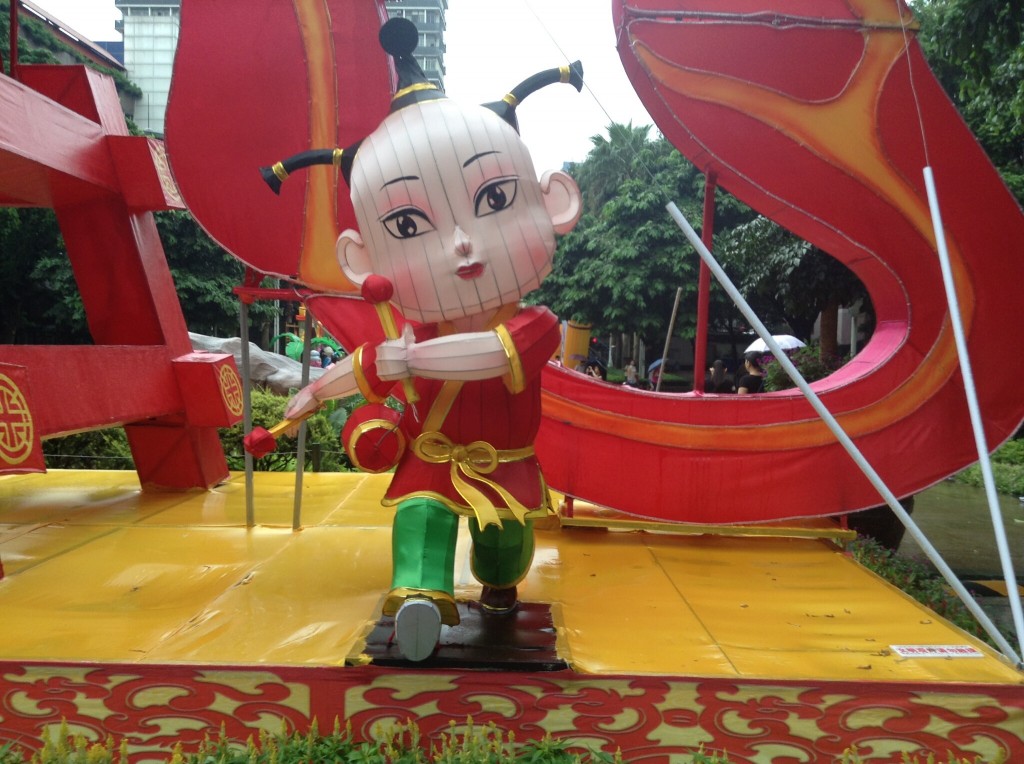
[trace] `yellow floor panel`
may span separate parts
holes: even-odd
[[[242,474],[208,492],[142,493],[134,472],[60,472],[0,477],[0,561],[7,576],[0,583],[0,660],[32,660],[281,665],[340,665],[359,652],[390,583],[390,523],[394,511],[379,506],[388,476],[318,474],[304,475],[301,528],[292,531],[295,477],[286,473],[258,473],[254,479],[254,527],[246,527],[246,482]],[[610,531],[593,522],[539,531],[534,566],[519,589],[524,600],[551,604],[558,629],[558,652],[575,670],[584,673],[858,681],[1024,683],[1024,676],[991,650],[923,608],[849,559],[833,542],[841,533],[775,526],[767,536],[667,533],[663,527],[633,528],[619,518]],[[984,655],[968,659],[903,659],[889,651],[892,645],[971,645]],[[468,570],[468,534],[463,526],[456,555],[456,592],[458,598],[474,599],[480,591]]]

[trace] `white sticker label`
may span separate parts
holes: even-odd
[[[970,645],[890,645],[890,649],[901,657],[914,658],[946,658],[950,657],[969,658],[977,658],[985,656],[981,651]]]

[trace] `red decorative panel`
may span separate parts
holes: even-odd
[[[207,732],[215,737],[222,725],[231,738],[244,740],[257,729],[280,732],[282,720],[303,731],[315,718],[326,731],[336,718],[351,720],[357,739],[370,739],[376,726],[415,719],[425,739],[435,741],[471,716],[477,726],[493,723],[521,741],[551,735],[591,749],[620,750],[628,762],[666,762],[699,747],[727,751],[733,763],[830,761],[855,745],[865,762],[898,762],[901,752],[932,752],[991,761],[1002,748],[1013,762],[1024,755],[1024,695],[1019,686],[850,683],[729,682],[724,680],[657,677],[583,676],[567,671],[536,673],[387,670],[376,667],[234,668],[183,666],[130,666],[21,665],[0,663],[0,744],[11,740],[30,750],[37,748],[43,731],[66,720],[71,730],[97,740],[108,735],[127,740],[133,762],[167,754],[178,740],[193,748]]]
[[[175,358],[172,363],[184,403],[189,422],[194,426],[209,427],[229,427],[241,420],[243,412],[243,385],[232,355],[195,352]]]
[[[21,367],[0,363],[0,473],[45,472],[45,463],[38,428],[35,423],[29,395],[30,389],[27,370]]]

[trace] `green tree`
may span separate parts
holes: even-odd
[[[41,344],[86,344],[91,342],[84,310],[53,210],[0,208],[0,343]],[[242,282],[244,266],[210,239],[186,211],[156,212],[156,222],[189,330],[216,336],[237,336],[239,332],[239,304],[231,289]],[[58,55],[72,58],[112,77],[119,92],[140,97],[142,91],[121,72],[96,65],[59,40],[44,22],[22,17],[19,24],[18,50],[20,63],[58,63]],[[267,339],[271,335],[270,323],[276,311],[273,303],[256,303],[250,307],[250,318]],[[5,51],[9,49],[9,2],[0,0],[0,43]],[[130,123],[132,134],[139,134]]]
[[[1024,0],[919,0],[912,6],[921,26],[918,38],[931,68],[1019,202],[1024,203]]]
[[[243,282],[245,266],[211,239],[188,212],[175,210],[156,213],[157,226],[188,327],[193,332],[220,337],[230,337],[239,335],[239,302],[232,289]],[[276,310],[272,302],[255,302],[249,309],[250,321],[266,338],[270,337],[269,327]]]
[[[53,211],[48,209],[14,208],[0,208],[0,344],[78,344],[89,342],[82,306]]]
[[[574,230],[560,241],[552,273],[530,300],[548,305],[562,318],[588,323],[605,332],[638,333],[647,344],[663,342],[678,287],[684,289],[684,303],[675,327],[679,335],[693,335],[698,258],[664,208],[669,201],[676,201],[690,219],[700,221],[704,177],[663,138],[647,140],[648,129],[616,124],[608,126],[609,139],[592,138],[595,147],[584,162],[575,166],[571,172],[578,180],[587,210]]]
[[[0,208],[0,344],[87,344],[91,341],[81,299],[53,210]],[[239,334],[239,302],[232,289],[243,282],[244,265],[216,244],[185,210],[155,213],[157,226],[188,328],[197,333],[230,338]],[[250,306],[250,318],[255,328],[254,333],[269,338],[272,320],[277,308],[271,302],[258,302]]]
[[[636,175],[638,158],[649,141],[650,126],[633,127],[632,122],[625,124],[613,122],[607,126],[608,137],[596,134],[590,138],[593,147],[584,162],[574,167],[574,176],[581,189],[586,188],[583,200],[585,212],[598,215],[604,205],[616,197],[622,184]]]
[[[823,318],[821,354],[828,357],[838,355],[835,319],[840,308],[862,299],[870,312],[869,296],[862,283],[853,273],[836,259],[766,218],[759,217],[723,232],[716,239],[716,250],[728,274],[766,325],[770,327],[788,326],[794,334],[805,341],[810,339],[816,319]]]

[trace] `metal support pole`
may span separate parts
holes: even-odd
[[[298,432],[296,474],[295,483],[292,526],[293,530],[298,530],[301,526],[301,510],[303,483],[306,437],[308,429],[305,418],[300,424]],[[312,332],[312,313],[307,309],[305,315],[303,337],[304,341],[301,380],[302,387],[308,386],[310,373],[310,359]]]
[[[994,532],[1019,646],[1024,655],[1024,619],[1021,608],[1021,601],[995,486],[971,365],[962,323],[960,306],[950,263],[945,234],[931,167],[926,166],[923,171],[951,322],[959,358],[964,387]]]
[[[671,340],[673,334],[679,306],[682,294],[682,288],[678,286],[675,298],[672,312],[661,359],[661,364],[659,368],[658,380],[655,387],[655,391],[660,391],[666,369],[667,361],[667,357],[669,353]]]
[[[247,437],[252,430],[251,388],[250,371],[249,334],[248,303],[244,297],[240,301],[240,328],[242,368],[241,372],[243,389],[243,431]],[[254,496],[253,455],[243,448],[245,464],[246,522],[246,527],[251,529],[254,525]]]
[[[705,378],[704,371],[708,366],[707,358],[711,273],[707,265],[701,260],[699,268],[697,310],[694,355],[694,371],[693,390],[703,392],[705,388],[704,382]],[[715,207],[715,194],[717,182],[715,174],[707,174],[705,178],[705,191],[701,237],[706,247],[711,251],[713,244],[714,215]]]
[[[814,392],[728,277],[674,203],[667,204],[668,211],[728,294],[832,433],[883,498],[921,548],[1003,653],[1019,667],[1022,661],[1013,648],[955,575],[948,565],[846,433]]]

